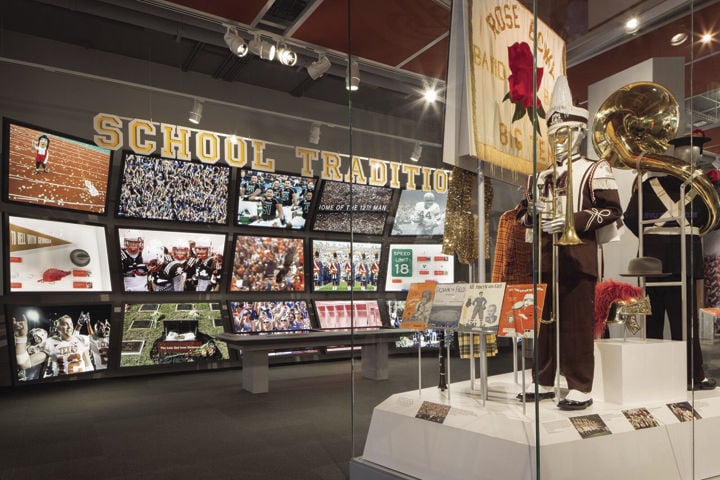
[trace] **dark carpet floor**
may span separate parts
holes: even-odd
[[[417,358],[412,355],[392,355],[390,362],[390,380],[374,381],[360,377],[358,362],[352,383],[350,360],[272,366],[270,372],[270,393],[253,395],[242,390],[240,370],[227,370],[75,382],[3,390],[0,396],[0,480],[66,479],[71,480],[137,480],[272,479],[325,480],[348,479],[349,459],[362,454],[373,407],[392,394],[417,388]],[[720,380],[720,343],[703,346],[706,374]],[[507,347],[488,362],[491,375],[513,370],[511,349]],[[431,355],[423,357],[423,388],[438,384],[438,360]],[[469,362],[453,358],[451,372],[453,382],[469,378]]]
[[[412,355],[392,355],[390,362],[390,380],[374,381],[360,377],[358,360],[351,389],[351,363],[347,360],[270,367],[270,393],[252,394],[241,390],[241,371],[231,370],[74,382],[4,390],[0,396],[0,479],[136,480],[261,479],[313,479],[332,480],[348,478],[349,462],[352,457],[361,455],[374,406],[392,394],[417,388],[417,357]],[[427,355],[423,360],[423,388],[438,384],[438,359]],[[489,362],[491,374],[512,370],[511,349],[507,348]],[[453,382],[469,378],[469,362],[453,358],[451,372]]]

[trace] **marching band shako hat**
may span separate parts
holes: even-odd
[[[706,136],[704,131],[700,129],[696,129],[691,132],[691,134],[676,138],[669,141],[674,147],[689,146],[691,145],[699,147],[701,154],[703,151],[703,145],[707,142],[711,140],[711,138]]]
[[[547,117],[548,134],[552,134],[561,127],[572,126],[587,126],[589,111],[573,105],[572,95],[568,84],[567,77],[563,75],[557,78],[553,91],[551,103]]]

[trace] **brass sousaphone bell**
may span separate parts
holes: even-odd
[[[592,132],[592,140],[594,148],[599,157],[608,161],[613,168],[622,169],[637,169],[639,173],[646,172],[655,172],[669,174],[685,182],[692,179],[690,184],[708,208],[708,221],[698,230],[701,236],[717,227],[720,223],[718,212],[720,197],[709,179],[698,169],[693,170],[690,164],[675,157],[661,154],[668,149],[671,140],[676,136],[679,122],[679,109],[677,101],[665,87],[653,82],[635,82],[627,85],[614,92],[603,102],[595,116]]]

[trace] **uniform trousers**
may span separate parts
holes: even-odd
[[[594,370],[594,294],[596,277],[580,273],[561,274],[558,289],[559,294],[560,356],[560,370],[567,380],[568,387],[588,394],[592,389]],[[538,360],[536,382],[544,386],[554,386],[556,369],[556,336],[558,321],[541,324],[538,336]],[[548,320],[552,311],[553,285],[549,282],[542,317]]]
[[[681,286],[658,286],[645,288],[651,302],[652,313],[646,317],[646,334],[648,338],[663,339],[666,312],[669,321],[671,340],[683,340]],[[688,278],[687,293],[687,318],[688,322],[687,333],[687,380],[689,384],[692,378],[696,384],[700,382],[705,378],[703,366],[703,358],[699,340],[699,320],[694,308],[695,282]],[[648,279],[648,281],[680,281],[680,276],[675,275],[657,279]],[[692,340],[690,330],[691,324],[694,332]]]

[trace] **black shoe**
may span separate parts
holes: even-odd
[[[583,410],[592,405],[594,400],[590,399],[583,401],[578,401],[563,399],[558,404],[558,408],[562,410]]]
[[[552,399],[556,396],[554,392],[545,392],[537,394],[538,400]],[[529,402],[535,401],[535,396],[534,392],[526,392],[525,397],[526,401],[531,401]],[[516,397],[518,400],[522,401],[523,397],[523,393],[519,393]]]
[[[712,379],[705,378],[704,380],[698,382],[694,382],[694,385],[688,385],[688,392],[693,390],[697,391],[702,390],[713,390],[716,388],[717,384],[716,380]]]

